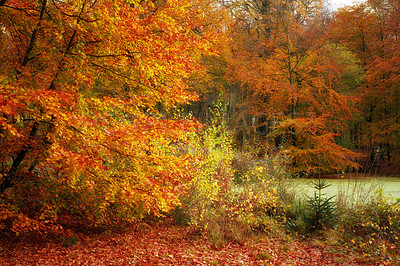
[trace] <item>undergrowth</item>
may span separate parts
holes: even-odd
[[[197,171],[194,179],[190,185],[189,193],[182,198],[183,207],[176,208],[173,214],[177,223],[183,225],[187,224],[210,239],[215,247],[220,247],[230,242],[244,243],[254,232],[262,231],[274,227],[275,221],[271,218],[281,208],[276,189],[276,181],[278,177],[272,173],[278,172],[278,165],[273,163],[274,159],[254,161],[252,154],[235,150],[233,138],[222,121],[221,116],[225,107],[220,103],[210,111],[214,117],[213,123],[192,137],[192,145],[188,148],[188,152],[193,158],[197,158],[194,162]]]
[[[325,180],[318,180],[312,184],[316,194],[312,197],[304,197],[293,188],[286,170],[287,159],[269,148],[260,159],[258,147],[250,147],[240,150],[235,148],[233,138],[223,121],[223,104],[219,104],[211,111],[215,119],[208,126],[193,136],[191,144],[187,149],[188,154],[194,158],[193,165],[196,172],[187,194],[181,198],[182,205],[175,209],[172,213],[177,224],[191,227],[196,232],[202,234],[209,239],[217,249],[231,242],[244,243],[251,237],[261,232],[284,234],[292,233],[303,238],[312,238],[321,245],[326,245],[356,249],[369,247],[380,254],[377,250],[399,249],[400,227],[399,201],[385,197],[381,190],[372,196],[372,190],[367,193],[354,188],[350,196],[342,192],[334,197],[326,197],[324,191],[329,185]],[[358,197],[358,204],[353,198]]]

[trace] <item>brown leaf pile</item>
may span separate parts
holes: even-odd
[[[365,265],[351,252],[334,252],[324,244],[318,245],[311,242],[301,242],[279,236],[272,236],[262,235],[253,237],[243,245],[232,243],[226,245],[220,249],[215,249],[205,237],[193,234],[189,229],[163,223],[151,226],[141,225],[123,232],[104,232],[100,234],[92,234],[78,235],[77,244],[65,248],[61,240],[41,240],[36,242],[31,239],[23,239],[8,241],[3,237],[0,246],[0,265],[212,265],[216,264],[225,265]],[[389,265],[389,263],[383,260],[376,265]]]

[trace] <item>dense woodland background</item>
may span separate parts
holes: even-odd
[[[242,148],[244,144],[259,145],[261,154],[277,150],[286,153],[292,161],[292,172],[298,174],[314,174],[355,171],[379,174],[399,173],[399,95],[397,63],[399,22],[397,17],[398,7],[392,1],[372,1],[331,13],[316,1],[246,1],[227,4],[229,15],[235,19],[230,28],[228,42],[219,49],[223,51],[221,57],[208,57],[204,59],[211,81],[201,84],[207,88],[204,98],[197,104],[196,117],[205,124],[209,117],[206,106],[211,106],[216,99],[222,98],[227,105],[225,118],[229,129],[235,133],[238,146]]]
[[[72,223],[77,217],[95,225],[135,221],[149,215],[162,215],[182,204],[182,197],[204,182],[205,189],[199,195],[215,195],[206,191],[222,191],[227,182],[245,170],[239,161],[249,154],[249,162],[279,159],[287,174],[293,177],[354,172],[384,175],[400,173],[400,2],[396,0],[370,0],[364,3],[332,12],[320,1],[308,0],[112,0],[0,0],[0,220],[1,228],[17,232],[58,230],[60,223]],[[271,210],[275,208],[276,199],[272,191],[267,201]],[[218,182],[208,181],[214,176]]]

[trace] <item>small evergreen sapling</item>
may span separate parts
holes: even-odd
[[[337,202],[332,200],[337,196],[325,197],[326,194],[321,191],[325,189],[330,186],[325,180],[317,179],[319,180],[314,181],[311,186],[316,190],[314,193],[314,197],[308,197],[307,206],[308,211],[305,216],[304,221],[309,231],[315,231],[320,230],[327,226],[333,225],[333,224],[337,219]]]

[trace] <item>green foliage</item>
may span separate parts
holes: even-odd
[[[285,218],[286,224],[286,228],[290,231],[295,232],[298,234],[303,235],[307,233],[307,229],[304,220],[305,213],[307,212],[307,202],[297,195],[295,192],[284,186],[280,186],[278,193],[280,199],[283,203],[284,208],[283,209],[283,214],[282,214]]]
[[[390,242],[390,243],[398,245],[400,237],[400,199],[395,200],[391,197],[386,197],[383,193],[382,189],[378,189],[375,198],[366,204],[359,205],[352,209],[350,209],[342,219],[343,227],[346,233],[355,237],[360,237],[362,238],[371,244],[376,243],[377,240]]]
[[[278,189],[278,194],[283,206],[287,229],[301,236],[306,236],[313,232],[323,229],[329,229],[323,231],[323,236],[327,242],[333,245],[337,245],[355,250],[362,250],[363,253],[386,254],[386,252],[391,252],[399,248],[400,230],[400,199],[395,199],[384,195],[382,189],[377,189],[374,197],[369,194],[369,199],[363,198],[357,203],[354,203],[355,197],[350,198],[353,200],[343,199],[339,196],[340,206],[338,207],[334,197],[324,197],[323,190],[327,188],[328,184],[322,180],[318,180],[313,183],[315,190],[314,196],[307,199],[302,198],[288,187],[282,186]],[[361,192],[366,193],[363,187],[358,185],[357,188],[352,188],[351,193],[355,195]]]
[[[344,46],[336,44],[329,43],[324,46],[324,50],[334,58],[335,62],[342,66],[342,71],[340,79],[337,80],[334,85],[335,91],[347,95],[353,95],[357,92],[355,90],[361,86],[364,81],[365,75],[364,70],[362,69],[360,60],[356,56],[356,54],[351,51]]]
[[[183,206],[177,206],[173,211],[172,209],[171,214],[173,218],[175,224],[179,226],[186,226],[190,225],[190,217],[187,210],[188,209]]]
[[[285,199],[282,201],[286,202],[285,213],[288,221],[287,224],[287,228],[292,231],[302,234],[308,234],[306,233],[317,231],[333,225],[338,221],[339,215],[337,211],[337,203],[333,200],[336,196],[329,197],[325,197],[323,190],[330,186],[324,180],[319,179],[310,184],[315,190],[313,197],[308,197],[307,201],[301,198],[298,198],[296,194],[292,193],[288,195],[280,191],[280,195]],[[284,191],[287,193],[287,190]]]
[[[304,221],[309,231],[321,230],[325,227],[333,224],[338,218],[337,213],[336,202],[332,199],[336,197],[334,196],[328,198],[324,197],[325,194],[321,191],[330,186],[325,180],[318,179],[317,181],[313,182],[312,186],[316,190],[314,193],[314,197],[309,197],[307,207],[308,210],[304,218]]]
[[[67,248],[77,244],[78,240],[77,236],[74,234],[70,232],[69,233],[69,234],[61,238],[62,242],[64,247]]]
[[[197,171],[187,195],[182,198],[184,209],[177,209],[174,214],[176,221],[181,222],[186,221],[182,214],[186,213],[189,217],[191,226],[203,233],[212,241],[214,246],[218,248],[231,241],[243,243],[254,230],[266,228],[272,220],[267,216],[273,214],[279,206],[274,180],[271,176],[267,175],[267,168],[258,163],[246,168],[240,177],[240,184],[234,181],[236,171],[232,163],[235,156],[232,136],[226,128],[222,118],[223,105],[219,103],[211,112],[213,116],[213,120],[210,125],[193,137],[192,145],[188,148],[190,153],[196,159],[194,167]]]
[[[258,253],[256,257],[260,260],[273,260],[273,258],[269,253],[265,252],[262,252]]]

